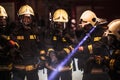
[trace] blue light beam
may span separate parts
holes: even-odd
[[[58,65],[56,69],[57,69],[61,70],[63,67],[70,59],[77,50],[78,50],[79,46],[80,46],[85,42],[83,41],[87,41],[86,40],[95,29],[97,27],[95,26],[89,31],[88,35],[87,33],[86,35],[79,43],[74,49],[75,50],[72,50],[70,54]],[[53,71],[49,77],[48,76],[48,80],[53,80],[53,79],[57,74],[59,71]]]

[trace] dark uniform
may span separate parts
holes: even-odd
[[[119,68],[120,62],[120,19],[116,19],[112,21],[108,24],[108,28],[109,27],[107,31],[106,31],[104,36],[107,37],[107,41],[106,44],[107,42],[106,47],[107,45],[110,51],[110,55],[108,60],[107,61],[107,65],[109,68],[109,74],[111,78],[111,80],[115,80],[113,79],[119,80],[120,78],[120,66]]]
[[[23,26],[19,24],[20,25],[16,26],[15,30],[11,37],[12,37],[12,39],[16,40],[20,46],[18,53],[19,54],[22,56],[22,59],[20,59],[16,57],[13,63],[14,63],[13,78],[14,80],[18,79],[22,80],[20,79],[24,79],[25,76],[27,76],[27,79],[30,80],[34,80],[34,79],[38,80],[38,74],[37,69],[39,62],[39,52],[38,43],[39,45],[38,40],[38,32],[39,32],[37,27],[35,26],[31,26],[31,29],[26,30]]]
[[[104,46],[100,47],[99,46],[98,44],[100,43],[96,43],[101,39],[101,37],[100,33],[102,33],[102,28],[99,27],[98,29],[96,28],[93,32],[83,44],[82,46],[84,46],[83,48],[85,49],[79,53],[78,51],[79,56],[78,54],[77,58],[78,56],[78,67],[79,69],[84,71],[83,76],[83,80],[89,80],[87,79],[92,80],[101,79],[105,78],[104,79],[106,78],[108,80],[109,78],[108,74],[106,73],[108,72],[107,69],[108,71],[106,64],[103,64],[105,63],[101,60],[104,59],[106,56],[109,57],[109,51],[106,46],[102,45]],[[94,47],[93,46],[94,43]],[[95,49],[93,48],[95,47]]]
[[[8,16],[4,8],[0,5],[0,80],[11,80],[11,76],[12,62],[10,54],[10,51],[13,47],[11,43],[9,41],[9,33],[8,29],[9,25],[8,27],[8,20],[7,22],[8,17],[7,19]]]
[[[98,50],[99,48],[103,47],[107,48],[107,49],[110,54],[108,55],[103,56],[100,58],[100,62],[104,63],[102,64],[106,66],[107,66],[108,73],[110,78],[110,80],[119,79],[120,79],[119,74],[120,76],[119,70],[120,72],[120,66],[119,68],[120,61],[119,63],[120,55],[120,32],[119,34],[120,30],[120,19],[115,19],[117,20],[114,20],[108,24],[108,28],[106,32],[105,30],[105,32],[101,39],[96,43],[92,45],[92,51]],[[86,46],[86,49],[84,46],[85,50],[89,50]],[[101,53],[99,53],[102,55],[105,55]],[[106,77],[102,76],[104,77],[104,79],[108,77]]]
[[[39,58],[40,54],[39,55],[40,47],[41,49],[39,42],[40,44],[40,37],[39,39],[40,35],[39,37],[40,31],[38,30],[40,30],[38,26],[37,27],[34,21],[33,23],[33,19],[32,21],[34,14],[32,11],[32,9],[29,5],[25,5],[20,8],[19,13],[20,17],[19,15],[20,20],[17,24],[16,22],[12,35],[11,33],[11,38],[17,42],[18,42],[18,43],[20,47],[19,46],[19,51],[17,53],[22,57],[20,58],[15,57],[13,63],[14,68],[13,69],[13,80],[24,80],[26,76],[26,79],[28,80],[39,80],[38,71],[39,62],[40,62]]]
[[[65,23],[64,20],[66,20],[67,20],[66,17],[66,15],[65,17],[62,13],[60,17],[61,18],[56,19],[58,18],[54,19],[57,20],[58,20],[58,23],[56,21],[53,26],[54,28],[47,29],[46,33],[45,34],[45,39],[46,51],[48,52],[47,55],[47,60],[46,64],[48,79],[49,80],[72,80],[72,66],[71,64],[72,58],[64,64],[60,70],[59,66],[60,68],[59,64],[61,64],[68,55],[70,52],[70,45],[73,44],[72,38],[73,39],[75,38],[70,36],[72,35],[68,34],[73,32],[69,32],[69,30],[67,30],[67,26],[62,25],[67,23]],[[63,10],[64,13],[64,10],[62,9],[58,9],[58,14],[60,10],[61,14]],[[59,17],[59,16],[56,15],[52,17],[56,17],[56,16]],[[63,20],[63,19],[61,19],[63,17],[66,19]],[[64,21],[62,21],[59,22],[59,19]],[[53,76],[51,75],[54,74]],[[69,50],[68,48],[69,46]],[[52,79],[51,78],[52,76]]]
[[[8,35],[6,33],[4,33],[4,30],[2,30],[0,29],[0,78],[1,80],[11,80],[11,69],[12,69],[12,62],[9,51],[10,51],[11,47],[8,40],[7,40]],[[4,38],[6,36],[6,38]],[[6,31],[5,31],[6,32]]]
[[[48,45],[48,55],[49,53],[48,58],[47,67],[48,69],[48,77],[51,77],[49,75],[52,74],[50,73],[56,70],[57,72],[57,67],[65,58],[65,56],[66,58],[68,54],[63,50],[68,47],[70,44],[68,39],[66,39],[63,35],[62,37],[58,36],[57,36],[53,34],[52,36],[51,34],[51,38],[47,39],[47,43],[50,41],[51,41],[51,45],[49,44],[46,44],[47,47]],[[58,72],[61,72],[56,75],[57,78],[52,80],[59,80],[60,76],[62,80],[66,80],[66,78],[69,78],[67,80],[71,80],[72,78],[72,76],[71,71],[72,73],[71,69],[72,70],[71,66],[72,68],[71,61],[70,59],[69,62],[68,62],[64,65],[62,70]],[[51,66],[52,68],[53,69],[50,68]],[[66,77],[67,76],[68,76],[70,77]]]
[[[88,37],[83,43],[81,46],[84,46],[82,47],[77,48],[80,50],[80,54],[79,51],[75,54],[79,54],[77,55],[78,59],[78,67],[79,69],[84,71],[83,76],[83,78],[81,79],[86,80],[100,80],[102,79],[109,80],[109,77],[106,71],[107,67],[101,62],[101,58],[105,57],[103,56],[108,56],[109,54],[109,52],[106,46],[99,47],[96,43],[101,39],[101,37],[103,34],[105,30],[104,27],[106,25],[97,25],[101,23],[97,22],[97,20],[96,16],[92,11],[89,10],[85,11],[82,15],[80,19],[81,23],[81,26],[83,26],[81,29],[81,30],[76,31],[77,37],[78,37],[78,41],[84,40],[82,39],[86,36],[88,36]],[[95,28],[93,32],[91,33],[89,33],[90,31],[93,27]],[[95,44],[97,45],[94,45],[96,49],[93,48],[93,44]]]
[[[120,64],[120,49],[118,49],[113,51],[111,56],[110,57],[109,64],[108,65],[110,70],[109,71],[109,75],[110,73],[111,80],[115,80],[113,79],[119,80],[120,78],[119,74],[120,76],[120,66],[119,68]]]

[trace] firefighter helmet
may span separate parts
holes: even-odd
[[[114,20],[108,24],[108,28],[109,34],[112,34],[116,36],[117,40],[120,40],[120,19],[116,19]]]
[[[18,12],[19,17],[21,15],[29,15],[27,16],[31,15],[34,16],[34,12],[32,8],[33,7],[31,7],[28,5],[24,5],[21,7],[20,8]]]
[[[80,21],[84,21],[89,23],[93,26],[95,26],[96,22],[97,22],[97,18],[96,14],[92,11],[91,10],[87,10],[83,12],[80,18]]]
[[[53,21],[56,22],[68,22],[68,13],[63,9],[58,9],[54,12],[53,17]]]
[[[7,17],[9,16],[7,14],[6,11],[3,6],[0,5],[0,16]]]

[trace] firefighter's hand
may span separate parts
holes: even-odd
[[[2,40],[4,42],[8,45],[6,46],[13,47],[19,47],[19,44],[16,42],[12,40],[8,40],[10,39],[5,35],[0,35],[1,42]]]
[[[83,47],[81,45],[80,48],[79,46],[77,50],[74,54],[73,57],[77,58],[81,58],[81,55],[85,54],[83,52]]]
[[[39,60],[39,62],[36,67],[40,70],[44,69],[45,67],[45,61]]]
[[[83,46],[81,46],[77,49],[80,51],[83,51],[84,50]]]
[[[79,46],[81,47],[78,47],[77,51],[75,52],[79,54],[83,53],[84,49],[83,46]]]
[[[9,45],[12,47],[19,48],[20,47],[18,43],[12,40],[9,40]]]
[[[57,68],[53,68],[51,65],[50,68],[52,71],[59,72],[61,72],[61,69]]]
[[[56,68],[51,67],[51,70],[55,72],[59,72],[60,71]]]
[[[50,70],[54,71],[58,71],[58,69],[51,66],[47,63],[45,63],[46,68],[48,68]]]
[[[41,61],[45,61],[46,59],[46,54],[45,50],[40,50],[40,51],[39,55],[40,54],[39,58]]]

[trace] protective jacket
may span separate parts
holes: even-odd
[[[69,47],[72,43],[72,41],[67,37],[65,36],[70,34],[65,34],[61,36],[56,35],[58,34],[51,33],[53,34],[46,33],[45,40],[46,46],[46,50],[53,49],[54,50],[59,61],[61,62],[69,53],[68,53],[64,50]]]
[[[106,72],[107,67],[106,67],[105,63],[104,65],[102,60],[105,56],[109,56],[109,52],[107,47],[100,42],[101,38],[104,32],[104,28],[103,30],[102,26],[97,26],[94,31],[90,34],[88,35],[87,33],[88,38],[86,40],[81,46],[83,46],[83,50],[81,51],[79,47],[80,53],[79,51],[77,52],[78,56],[77,54],[78,60],[78,68],[82,70],[84,70],[83,80],[88,80],[88,79],[92,80],[92,79],[96,80],[97,78],[95,77],[100,77],[101,75],[101,78],[105,78],[103,77],[107,76],[106,79],[109,79],[108,75],[106,73],[104,75],[104,72]],[[77,38],[81,40],[87,35],[86,34],[85,32],[85,35],[83,31],[83,34],[80,34],[84,37]],[[105,40],[102,42],[105,42],[106,39],[102,39],[103,40]],[[99,73],[102,75],[97,74]],[[93,75],[94,74],[96,75]],[[93,77],[90,77],[91,76]]]
[[[10,51],[13,47],[14,48],[10,42],[9,41],[9,33],[7,29],[6,30],[7,26],[4,28],[0,29],[0,70],[3,71],[1,70],[5,71],[3,70],[8,70],[8,71],[12,69],[12,63]]]
[[[16,25],[14,29],[12,34],[11,35],[11,39],[15,40],[20,46],[18,51],[17,51],[19,55],[23,58],[19,60],[19,58],[15,58],[16,60],[14,62],[15,65],[36,65],[39,61],[38,62],[39,58],[38,60],[40,48],[39,40],[40,42],[39,37],[40,37],[39,35],[39,31],[38,27],[37,27],[34,25],[29,26],[26,28],[20,23],[16,24]]]

